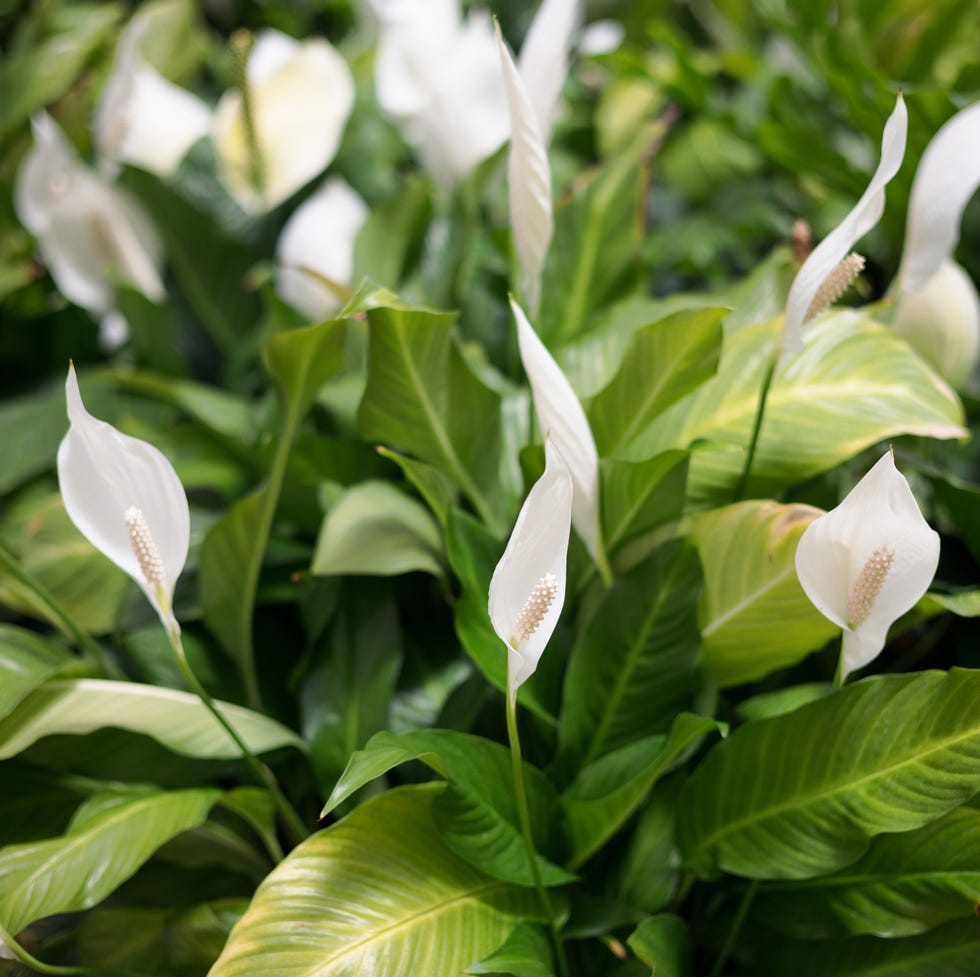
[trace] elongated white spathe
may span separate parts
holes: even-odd
[[[186,560],[189,543],[189,509],[184,489],[171,463],[158,449],[143,441],[127,435],[89,414],[83,404],[74,368],[70,366],[66,384],[67,409],[71,427],[60,445],[57,458],[58,478],[65,509],[77,528],[91,543],[138,583],[166,626],[176,627],[171,608],[174,587]]]
[[[580,17],[578,0],[542,0],[524,40],[518,60],[518,67],[530,102],[537,118],[543,143],[547,145],[550,140],[561,90],[568,74],[570,50]]]
[[[517,325],[520,354],[531,388],[539,428],[544,436],[553,440],[568,468],[574,487],[572,517],[575,528],[593,559],[599,558],[599,473],[597,448],[585,413],[571,385],[534,330],[520,306],[511,298],[511,307]]]
[[[938,534],[928,526],[903,475],[897,470],[890,450],[876,463],[839,506],[810,523],[801,538],[796,551],[796,571],[801,584],[808,597],[825,617],[844,629],[840,674],[841,679],[872,661],[884,646],[890,624],[914,605],[927,590],[938,565],[940,543]]]
[[[276,30],[265,30],[256,37],[246,69],[255,135],[261,162],[262,187],[252,185],[252,164],[240,91],[226,91],[216,107],[213,136],[223,182],[242,207],[249,212],[263,212],[280,204],[325,169],[335,155],[354,100],[354,84],[351,72],[341,55],[324,39],[316,38],[301,43]]]
[[[166,293],[159,273],[164,259],[158,236],[143,208],[126,190],[112,186],[105,177],[84,166],[56,123],[44,112],[31,118],[34,141],[17,174],[14,191],[14,206],[19,220],[37,239],[40,254],[61,294],[99,318],[112,310],[114,293],[109,274],[118,275],[153,301],[161,301]]]
[[[368,216],[368,208],[360,196],[344,181],[338,178],[329,178],[322,187],[296,210],[283,228],[276,246],[275,292],[287,303],[314,321],[326,319],[342,305],[342,296],[327,283],[333,282],[342,287],[350,286],[353,267],[353,252],[357,235]]]
[[[511,127],[511,137],[508,164],[509,213],[513,239],[522,272],[522,284],[526,302],[534,315],[538,306],[543,268],[553,232],[551,173],[540,123],[520,75],[497,25],[496,35],[506,87]]]
[[[140,53],[140,46],[150,23],[137,13],[121,36],[112,72],[102,92],[95,111],[94,134],[99,153],[104,159],[136,166],[164,177],[172,175],[191,146],[211,131],[212,111],[201,99],[167,80],[146,62]]]
[[[488,611],[494,630],[506,646],[508,654],[508,694],[513,700],[519,687],[533,674],[560,616],[565,597],[567,548],[570,534],[573,487],[567,467],[554,444],[549,440],[545,446],[546,470],[531,489],[522,507],[505,550],[495,569],[489,588]]]
[[[799,270],[791,287],[787,302],[782,338],[782,352],[787,355],[803,350],[803,327],[814,299],[823,284],[847,255],[857,240],[873,228],[883,212],[885,201],[884,188],[897,172],[904,156],[907,131],[907,111],[900,93],[895,108],[884,126],[880,161],[869,185],[856,205],[834,230],[829,233],[813,251]]]

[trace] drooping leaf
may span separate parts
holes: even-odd
[[[882,833],[913,830],[939,817],[980,791],[980,712],[975,708],[980,690],[980,672],[954,668],[949,671],[872,677],[784,715],[743,725],[728,740],[715,746],[690,780],[678,811],[679,841],[686,864],[703,876],[722,870],[754,878],[810,878],[850,864],[863,854],[871,837]]]
[[[111,793],[93,796],[78,810],[67,833],[61,837],[11,846],[0,852],[0,920],[8,932],[16,933],[35,920],[55,914],[88,908],[102,900],[139,868],[161,846],[180,833],[203,823],[221,793],[215,789],[195,789],[170,792]]]
[[[686,923],[681,917],[666,913],[644,919],[626,942],[644,963],[651,967],[653,977],[688,977],[692,972],[692,942]]]
[[[385,793],[354,810],[345,820],[301,844],[266,878],[208,977],[258,977],[276,972],[277,977],[330,977],[371,972],[391,977],[453,977],[500,946],[519,920],[539,918],[539,903],[533,890],[513,886],[487,876],[458,857],[442,843],[430,808],[438,787],[407,787]]]
[[[149,736],[173,752],[196,758],[240,758],[240,750],[194,694],[154,686],[92,679],[55,679],[38,688],[23,700],[13,712],[0,722],[0,759],[14,756],[45,736],[64,733],[81,735],[110,726]],[[234,726],[253,753],[264,753],[285,747],[306,748],[305,742],[290,730],[266,716],[226,703],[218,703],[218,707]]]
[[[519,923],[501,946],[478,962],[471,965],[464,973],[478,975],[508,975],[512,977],[553,977],[554,971],[553,954],[547,930],[541,925],[529,923]]]
[[[698,610],[706,663],[719,686],[739,685],[796,663],[810,652],[820,648],[840,630],[814,607],[798,582],[795,565],[795,549],[804,530],[822,512],[809,506],[780,504],[768,501],[749,501],[701,513],[695,518],[691,535],[697,547],[704,572],[704,588]]]

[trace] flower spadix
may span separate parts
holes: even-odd
[[[856,262],[842,265],[856,241],[873,228],[880,218],[885,206],[884,188],[897,172],[904,156],[907,131],[907,111],[900,93],[895,107],[884,128],[880,161],[869,185],[858,202],[835,229],[831,231],[811,253],[798,272],[791,287],[787,302],[782,338],[782,352],[788,355],[803,349],[803,326],[818,315],[838,296],[853,278]],[[817,301],[822,289],[822,301]]]
[[[819,612],[843,629],[842,657],[839,672],[841,679],[872,661],[884,646],[890,624],[913,606],[926,591],[937,569],[940,545],[938,534],[925,522],[905,477],[897,470],[890,450],[875,464],[838,507],[813,521],[804,532],[796,551],[796,571],[802,587]]]
[[[121,433],[111,425],[92,416],[84,407],[74,369],[70,366],[66,384],[67,411],[71,427],[60,445],[57,458],[58,477],[65,509],[77,528],[92,544],[137,582],[167,627],[177,628],[171,607],[174,586],[186,560],[189,543],[189,509],[184,489],[171,463],[158,449],[139,439]]]
[[[564,603],[566,580],[566,559],[570,532],[573,489],[568,469],[554,444],[549,440],[545,446],[546,470],[531,489],[522,507],[507,545],[492,577],[489,590],[488,611],[494,630],[506,646],[508,655],[508,695],[515,698],[518,689],[533,673],[553,632]]]

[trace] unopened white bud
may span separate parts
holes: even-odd
[[[165,586],[165,572],[163,563],[151,532],[142,511],[137,506],[132,506],[123,513],[129,535],[131,547],[145,580],[152,586]]]
[[[865,259],[859,254],[853,252],[848,255],[829,273],[820,286],[809,306],[803,320],[804,324],[808,323],[832,306],[854,281],[863,269],[865,265]]]
[[[530,638],[537,630],[558,594],[558,581],[554,574],[547,573],[538,582],[525,602],[516,620],[514,627],[514,641],[519,643]]]

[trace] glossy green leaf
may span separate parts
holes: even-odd
[[[30,692],[73,660],[73,656],[65,649],[32,632],[12,625],[0,624],[0,709],[0,718],[5,717]]]
[[[810,878],[850,864],[864,852],[871,837],[882,833],[913,830],[934,820],[980,791],[980,672],[954,668],[950,671],[872,677],[789,713],[740,727],[728,740],[715,746],[690,780],[678,812],[679,840],[686,863],[701,875],[710,875],[720,870],[755,878]]]
[[[673,723],[670,733],[648,737],[623,746],[584,767],[560,798],[570,850],[569,863],[574,867],[580,865],[607,842],[643,802],[658,779],[711,732],[724,732],[724,727],[709,718],[683,713]]]
[[[311,566],[313,574],[336,575],[344,574],[393,576],[413,571],[423,571],[440,578],[445,575],[441,565],[442,543],[440,530],[433,517],[426,508],[390,482],[369,479],[348,488],[327,514],[321,528]]]
[[[705,660],[716,682],[722,687],[743,684],[792,665],[839,634],[839,628],[818,612],[799,584],[795,567],[795,553],[801,534],[822,511],[805,505],[783,505],[768,501],[748,501],[697,515],[691,533],[704,570],[704,588],[698,610]]]
[[[636,331],[625,350],[622,366],[613,380],[591,401],[589,419],[600,455],[604,457],[617,455],[643,434],[665,409],[712,376],[717,369],[722,343],[722,321],[728,310],[719,307],[681,311]]]
[[[542,926],[529,923],[520,923],[499,948],[479,962],[471,965],[464,973],[476,975],[508,975],[512,977],[554,977],[553,951],[547,929]]]
[[[500,398],[477,379],[463,361],[453,337],[453,316],[402,307],[388,307],[369,310],[369,344],[367,384],[357,417],[362,435],[418,457],[451,479],[475,507],[483,522],[501,537],[505,531],[500,495],[494,488],[500,484]]]
[[[81,735],[110,726],[149,736],[173,752],[195,758],[238,759],[240,750],[195,695],[154,686],[92,679],[55,679],[35,690],[8,716],[0,722],[0,759],[16,755],[45,736],[67,733]],[[254,753],[264,753],[287,747],[305,750],[305,743],[295,733],[266,716],[226,703],[218,703],[219,708]]]
[[[208,977],[338,977],[359,973],[376,973],[391,977],[454,977],[501,945],[519,920],[539,918],[539,905],[535,892],[490,878],[443,846],[430,807],[438,787],[409,787],[387,792],[359,807],[341,822],[300,845],[266,878]]]
[[[700,646],[696,620],[696,608],[701,585],[701,571],[692,545],[672,542],[660,547],[607,591],[573,648],[567,672],[559,732],[561,761],[576,770],[622,745],[665,730],[674,715],[692,702],[695,665]]]
[[[452,481],[446,475],[429,465],[382,446],[378,446],[377,450],[379,454],[397,464],[408,480],[425,500],[441,525],[445,526],[456,492]]]
[[[420,759],[448,781],[448,789],[433,802],[433,809],[443,842],[466,859],[496,877],[523,885],[533,885],[534,879],[521,832],[509,751],[499,744],[472,735],[433,728],[395,735],[385,732],[374,735],[365,748],[354,754],[324,808],[324,815],[365,784],[407,761]],[[558,799],[546,777],[528,764],[524,766],[533,835],[539,852],[553,850]],[[574,877],[538,854],[538,868],[546,885],[562,884]]]
[[[651,968],[652,977],[689,977],[693,973],[692,954],[692,942],[686,923],[681,917],[665,913],[642,920],[627,941],[628,945],[645,964]]]
[[[59,443],[68,429],[63,386],[59,384],[53,388],[23,397],[6,401],[0,408],[0,442],[6,447],[0,458],[0,492],[6,494],[28,479],[52,468]]]
[[[808,330],[806,350],[788,360],[777,372],[769,396],[748,492],[764,496],[837,465],[872,444],[905,433],[938,438],[964,437],[962,406],[956,396],[905,343],[874,322],[850,311],[826,316]],[[778,321],[745,328],[727,338],[718,374],[668,410],[634,444],[626,456],[639,460],[670,448],[682,448],[703,441],[692,457],[689,490],[695,502],[730,499],[742,471],[763,375],[773,353]]]
[[[861,859],[839,872],[808,881],[765,885],[757,894],[752,909],[773,926],[789,934],[809,939],[868,934],[884,937],[915,935],[950,920],[972,916],[980,900],[980,810],[961,807],[914,831],[878,836]]]
[[[221,793],[215,789],[196,789],[163,793],[112,793],[92,796],[76,813],[67,833],[62,837],[6,847],[0,854],[0,919],[8,932],[17,933],[33,921],[55,914],[85,909],[101,901],[137,870],[158,848],[180,833],[203,823]]]

